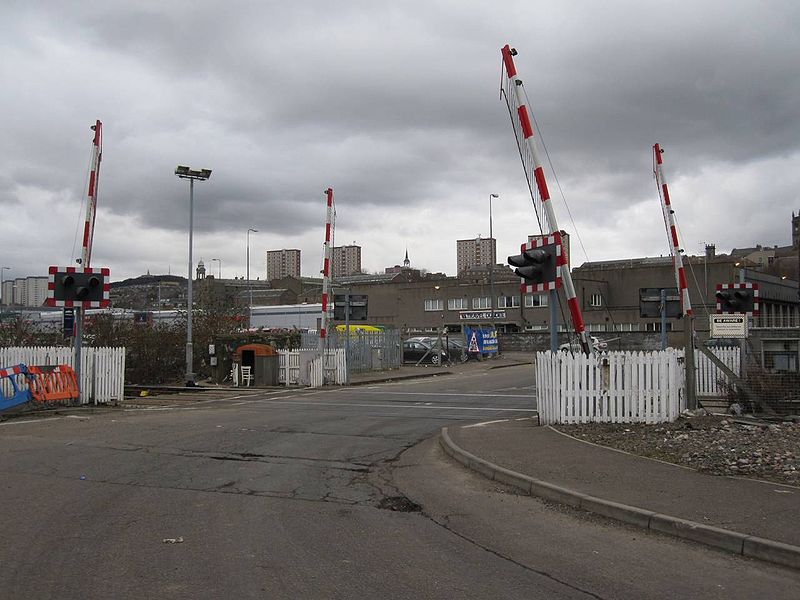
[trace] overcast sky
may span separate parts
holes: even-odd
[[[547,171],[560,227],[581,238],[573,238],[573,262],[668,254],[668,244],[652,172],[651,144],[661,142],[674,209],[687,254],[701,253],[704,243],[716,243],[718,253],[742,246],[790,244],[790,213],[800,210],[800,4],[796,0],[655,2],[505,1],[295,2],[113,1],[4,1],[0,7],[0,102],[3,130],[0,140],[0,260],[5,278],[46,274],[48,265],[71,265],[80,254],[93,122],[103,121],[104,141],[92,266],[109,266],[114,281],[148,272],[187,275],[189,185],[173,175],[176,164],[214,169],[210,181],[195,185],[194,258],[227,278],[246,274],[246,229],[258,229],[251,237],[251,276],[264,278],[266,249],[301,248],[303,275],[319,274],[324,236],[326,187],[333,187],[337,213],[335,244],[360,244],[364,270],[378,271],[401,262],[407,248],[413,267],[456,274],[456,240],[489,235],[489,194],[497,192],[493,214],[499,261],[517,250],[528,234],[539,233],[505,104],[499,99],[501,47],[508,42],[519,51],[516,63],[566,199],[565,206],[551,170]]]

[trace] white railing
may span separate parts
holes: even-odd
[[[583,354],[539,352],[536,356],[536,380],[539,415],[542,423],[637,422],[655,423],[675,420],[681,412],[684,400],[681,392],[684,381],[683,370],[679,360],[683,353],[669,349],[661,352],[608,352],[589,357]]]
[[[125,348],[96,347],[84,347],[81,356],[81,376],[80,387],[82,404],[94,403],[95,404],[122,401],[124,392]],[[31,366],[51,366],[63,364],[73,367],[73,349],[66,347],[0,347],[0,367],[12,366],[21,363]]]
[[[325,382],[343,385],[346,381],[346,357],[344,349],[330,349],[325,352],[325,358],[324,373],[321,367],[322,359],[316,355],[317,350],[279,350],[279,382],[286,385],[307,385],[311,387],[321,387]],[[301,360],[301,354],[308,356],[308,360]],[[304,374],[302,364],[305,364],[308,371]]]
[[[713,398],[723,398],[726,394],[725,389],[720,385],[720,381],[728,381],[729,377],[725,374],[703,353],[695,350],[696,378],[696,391],[698,397]],[[711,348],[712,352],[729,368],[737,375],[740,375],[740,364],[741,350],[736,347],[721,347],[719,348]]]

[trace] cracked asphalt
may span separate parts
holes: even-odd
[[[188,394],[149,409],[114,409],[42,419],[15,419],[0,424],[0,536],[1,598],[532,598],[651,598],[692,597],[691,590],[703,590],[701,597],[749,597],[756,589],[773,598],[789,597],[800,581],[795,573],[592,519],[515,495],[462,469],[442,454],[432,438],[442,426],[533,416],[532,369],[525,366],[398,383],[317,390],[256,390],[192,399]]]

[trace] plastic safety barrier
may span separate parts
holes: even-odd
[[[79,398],[79,388],[74,370],[69,365],[58,365],[54,367],[29,366],[27,371],[33,376],[29,379],[30,393],[33,401],[45,403],[63,400],[73,400]]]
[[[29,386],[32,377],[29,373],[28,368],[23,363],[15,366],[0,369],[0,410],[4,410],[10,408],[29,402],[32,398]],[[20,386],[20,379],[29,385]]]

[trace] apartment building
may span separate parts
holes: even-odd
[[[286,277],[292,277],[299,278],[301,275],[301,251],[298,249],[281,249],[279,250],[269,250],[266,255],[267,279],[269,281]]]
[[[469,239],[457,240],[457,273],[462,273],[470,268],[479,267],[491,264],[496,264],[496,240],[493,238],[483,238],[479,236],[474,239]]]
[[[332,248],[332,261],[331,270],[333,278],[344,277],[361,273],[361,247],[356,245],[346,245]]]

